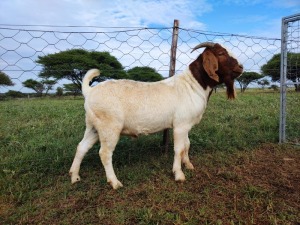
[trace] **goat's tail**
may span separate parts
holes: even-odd
[[[100,71],[97,69],[90,69],[85,75],[82,82],[82,92],[83,96],[87,96],[90,91],[93,88],[89,85],[90,83],[90,82],[93,78],[98,76],[100,75]]]

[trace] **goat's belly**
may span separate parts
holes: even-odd
[[[136,136],[143,135],[147,135],[149,134],[158,132],[167,128],[172,128],[172,122],[171,118],[160,120],[162,119],[150,119],[145,117],[144,119],[134,119],[133,117],[131,121],[126,120],[123,129],[121,133],[125,135]]]

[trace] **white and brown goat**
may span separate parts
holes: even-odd
[[[121,134],[135,136],[153,133],[169,128],[173,128],[174,142],[174,153],[173,171],[176,181],[185,181],[185,176],[182,170],[182,162],[187,169],[194,169],[188,155],[190,144],[188,133],[194,124],[199,123],[207,105],[208,99],[214,87],[221,83],[225,83],[227,90],[227,94],[228,98],[235,98],[234,79],[241,75],[243,71],[243,67],[224,47],[216,43],[206,42],[196,46],[193,51],[199,48],[206,47],[202,54],[194,61],[189,66],[183,73],[174,76],[161,81],[151,83],[128,80],[109,80],[101,83],[93,87],[89,86],[90,80],[100,74],[99,70],[95,69],[89,70],[83,79],[82,88],[82,92],[85,98],[86,124],[86,128],[84,136],[82,140],[78,145],[75,157],[70,170],[71,180],[74,183],[80,180],[79,173],[80,165],[84,156],[91,147],[99,140],[101,144],[99,154],[106,173],[108,183],[115,189],[123,186],[116,176],[112,164],[112,155]]]

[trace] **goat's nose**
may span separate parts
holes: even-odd
[[[239,64],[239,67],[243,72],[244,68],[242,64]]]

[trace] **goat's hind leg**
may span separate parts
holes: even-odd
[[[98,130],[101,144],[101,147],[99,151],[99,155],[102,163],[104,167],[107,179],[107,182],[114,188],[112,189],[117,189],[124,186],[122,184],[116,177],[113,167],[112,162],[113,151],[114,151],[119,139],[121,130],[115,127],[112,127],[108,125],[106,125],[104,130]]]
[[[77,182],[81,180],[80,179],[79,172],[81,163],[85,155],[88,151],[99,139],[99,137],[96,130],[91,126],[87,126],[85,132],[84,136],[80,143],[78,144],[76,153],[71,167],[69,173],[71,177],[71,180],[72,184]]]

